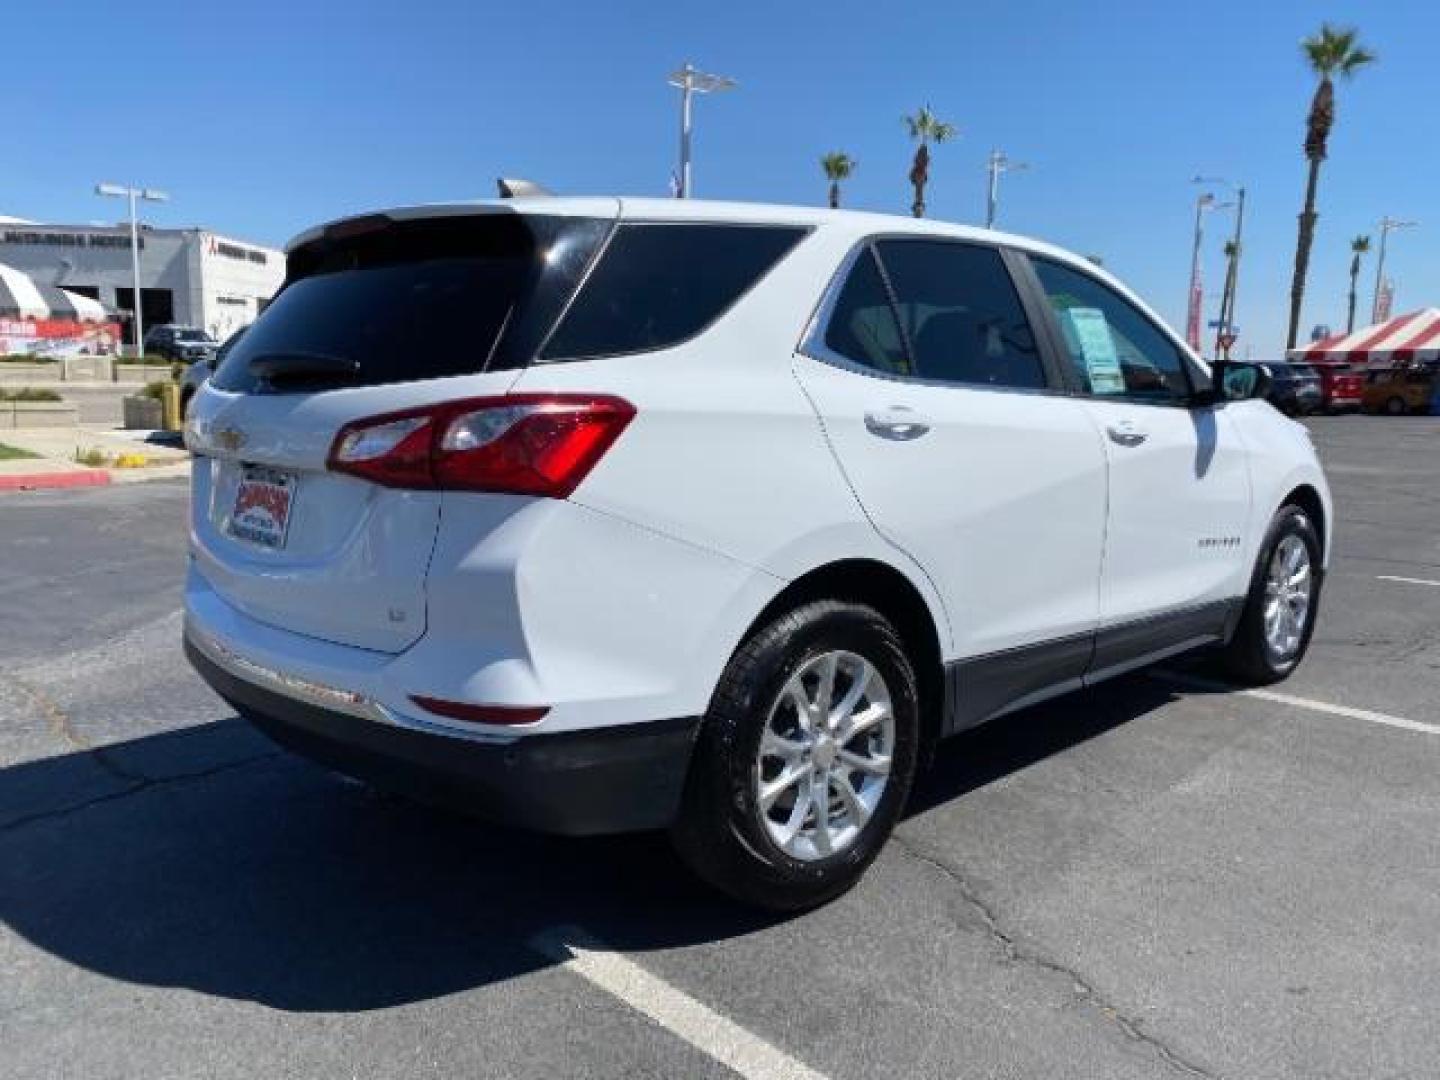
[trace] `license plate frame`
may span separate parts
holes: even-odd
[[[283,550],[286,545],[290,523],[293,518],[297,479],[294,473],[266,466],[247,465],[242,468],[227,522],[226,532],[229,536],[260,548],[275,551]]]

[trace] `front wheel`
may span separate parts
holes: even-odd
[[[721,678],[704,721],[673,838],[679,855],[699,877],[743,902],[776,910],[799,910],[821,904],[843,893],[859,879],[891,832],[907,798],[916,766],[919,731],[917,680],[898,633],[877,611],[858,604],[827,600],[808,603],[757,629],[735,653]]]
[[[1263,685],[1283,680],[1296,668],[1307,650],[1317,615],[1322,573],[1322,551],[1319,537],[1307,514],[1297,506],[1287,505],[1277,514],[1262,545],[1238,627],[1222,655],[1222,663],[1228,674],[1246,684]]]
[[[1392,416],[1397,416],[1405,414],[1408,410],[1405,401],[1401,398],[1397,396],[1387,400],[1385,408],[1387,413]]]

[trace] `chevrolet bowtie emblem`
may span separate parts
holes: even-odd
[[[214,438],[215,443],[224,450],[232,452],[237,451],[243,447],[248,440],[247,435],[241,430],[231,427],[225,427],[216,432]]]

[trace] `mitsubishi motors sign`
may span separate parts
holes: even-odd
[[[264,251],[248,247],[225,240],[210,234],[206,239],[205,250],[207,255],[225,258],[262,265],[268,264],[269,259],[268,254]]]

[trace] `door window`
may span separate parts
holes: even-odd
[[[1064,352],[1077,385],[1086,393],[1099,397],[1117,397],[1165,404],[1187,401],[1191,393],[1188,366],[1180,348],[1132,303],[1088,274],[1046,259],[1034,258],[1032,263],[1053,310],[1064,344]]]
[[[878,242],[876,248],[894,291],[897,313],[909,348],[911,373],[922,379],[964,385],[1028,389],[1045,388],[1046,380],[1035,337],[1026,318],[1018,294],[997,248],[944,241],[895,239]]]

